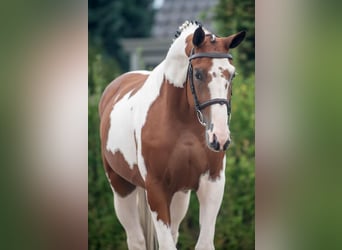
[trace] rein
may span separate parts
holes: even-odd
[[[226,105],[227,107],[227,113],[228,117],[230,117],[231,111],[231,105],[230,100],[228,101],[227,99],[221,98],[216,98],[200,103],[197,96],[193,80],[193,68],[191,62],[193,59],[206,57],[207,58],[222,58],[233,59],[232,55],[228,53],[227,54],[223,53],[210,52],[204,53],[200,53],[194,54],[194,47],[191,52],[191,54],[189,58],[188,73],[189,80],[190,84],[190,87],[194,100],[196,112],[198,119],[201,125],[206,126],[203,115],[201,111],[202,110],[211,105],[215,104]]]

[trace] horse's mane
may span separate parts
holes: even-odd
[[[189,26],[194,25],[201,26],[203,25],[199,22],[195,20],[192,20],[190,21],[187,20],[180,26],[179,27],[175,34],[175,38],[174,40],[178,38],[182,32],[188,28]]]

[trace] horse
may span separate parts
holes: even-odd
[[[146,237],[146,230],[140,220],[138,201],[146,204],[145,209],[154,228],[159,249],[176,250],[180,224],[186,214],[189,204],[190,192],[195,190],[199,201],[200,232],[195,249],[214,249],[215,223],[223,197],[225,181],[226,151],[231,141],[229,126],[231,109],[232,81],[235,75],[235,70],[229,50],[238,46],[244,40],[246,32],[242,31],[226,37],[220,37],[208,31],[198,21],[186,21],[179,28],[164,60],[151,71],[134,71],[126,73],[113,80],[104,90],[99,103],[101,151],[104,168],[114,195],[114,205],[116,214],[126,233],[129,250],[155,249]]]

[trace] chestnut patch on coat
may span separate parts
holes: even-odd
[[[143,85],[149,75],[146,75],[138,73],[131,73],[125,74],[120,76],[114,80],[107,86],[102,95],[101,100],[99,106],[99,113],[101,118],[105,108],[109,106],[112,107],[116,103],[129,92],[132,91],[129,97],[132,97]]]
[[[124,157],[120,151],[118,151],[113,154],[107,150],[104,156],[106,164],[105,165],[105,169],[110,179],[111,184],[115,191],[120,194],[120,196],[124,197],[131,193],[135,188],[136,186],[145,187],[145,184],[141,176],[137,165],[135,163],[133,169],[130,168]]]
[[[221,68],[223,67],[219,67],[219,69],[221,73],[221,77],[226,78],[224,79],[229,80],[230,78],[230,74],[228,70],[226,69]]]
[[[188,96],[189,90],[185,88],[177,88],[164,80],[161,91],[161,95],[157,98],[151,106],[144,126],[142,129],[142,152],[148,173],[146,178],[145,185],[149,195],[148,199],[152,211],[158,211],[158,218],[163,220],[166,224],[170,222],[169,206],[174,193],[181,190],[197,190],[200,178],[203,174],[209,172],[210,178],[214,179],[218,177],[222,169],[222,162],[225,152],[214,152],[208,149],[205,138],[205,129],[199,123],[196,118],[194,108],[190,106],[188,97],[191,101],[192,95]]]

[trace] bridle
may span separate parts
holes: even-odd
[[[227,109],[228,121],[231,113],[231,105],[230,100],[228,101],[227,99],[221,98],[216,98],[200,103],[197,96],[193,80],[193,68],[191,62],[193,59],[206,57],[207,58],[226,58],[232,60],[233,58],[231,54],[227,53],[208,52],[204,53],[194,53],[194,48],[193,48],[190,55],[189,60],[188,71],[188,75],[190,86],[191,92],[193,96],[194,100],[197,117],[200,123],[204,126],[206,126],[203,115],[201,111],[202,110],[211,105],[215,104],[226,105]]]

